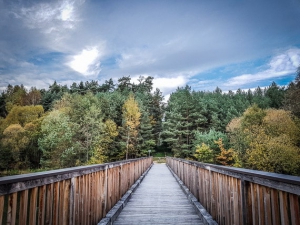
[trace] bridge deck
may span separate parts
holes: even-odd
[[[132,224],[185,224],[203,224],[199,216],[197,215],[195,210],[181,189],[179,185],[168,169],[165,164],[154,164],[153,166],[138,188],[134,193],[131,198],[114,223],[115,225]]]

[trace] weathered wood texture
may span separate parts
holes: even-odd
[[[69,225],[76,224],[80,225],[97,224],[121,197],[152,163],[152,157],[128,160],[98,165],[77,167],[32,174],[12,176],[0,178],[0,224],[18,224],[27,225],[38,224],[42,225],[46,224]]]
[[[134,193],[133,193],[131,198],[114,223],[116,225],[131,225],[163,224],[196,224],[200,225],[203,224],[200,218],[176,181],[165,164],[154,164],[143,181]]]
[[[300,213],[299,209],[300,203],[300,177],[251,170],[221,166],[167,157],[167,165],[174,171],[212,216],[220,225],[236,225],[245,224],[249,225],[253,224],[288,225],[300,225]]]

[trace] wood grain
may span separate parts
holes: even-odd
[[[26,225],[27,223],[28,201],[28,190],[25,190],[20,193],[20,202],[19,219],[19,225]],[[1,209],[1,205],[0,203],[0,207]],[[1,223],[1,219],[0,221]]]
[[[150,224],[197,224],[199,225],[203,224],[193,207],[168,169],[164,164],[155,164],[148,173],[138,188],[133,194],[131,198],[114,223],[114,225],[131,224],[131,225]]]

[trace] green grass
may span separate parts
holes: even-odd
[[[164,157],[153,157],[153,162],[158,163],[166,163],[166,158]]]

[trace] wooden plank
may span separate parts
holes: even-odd
[[[90,224],[90,197],[91,199],[90,192],[90,174],[86,175],[86,187],[85,185],[86,191],[86,196],[85,200],[86,200],[85,208],[85,212],[86,224]]]
[[[224,224],[225,221],[222,223],[224,216],[223,204],[224,206],[223,199],[223,176],[222,174],[218,174],[218,181],[219,187],[218,185],[219,193],[219,200],[218,202],[219,206],[218,213],[218,217],[217,222],[220,224]]]
[[[78,203],[77,210],[78,210],[77,213],[76,220],[77,224],[83,224],[83,220],[82,216],[83,210],[83,182],[84,176],[80,176],[79,178],[78,176],[78,194],[77,198],[78,196],[77,205]]]
[[[60,182],[56,182],[55,184],[54,182],[53,193],[53,204],[52,221],[53,225],[59,225],[59,208],[60,192]]]
[[[0,195],[0,224],[2,224],[3,217],[4,211],[4,197],[6,197],[2,195],[1,197]]]
[[[253,224],[252,209],[253,209],[252,205],[253,205],[251,198],[252,198],[252,192],[250,183],[246,181],[244,181],[244,185],[246,197],[246,210],[248,210],[246,215],[245,224],[249,225]]]
[[[20,202],[19,219],[19,225],[26,225],[27,223],[28,201],[28,190],[25,190],[20,193]],[[0,207],[1,209],[1,204]],[[1,218],[0,221],[1,223]]]
[[[31,189],[30,198],[29,215],[29,224],[36,224],[36,219],[37,215],[36,210],[37,212],[37,201],[38,187],[36,187]]]
[[[112,178],[113,178],[111,169],[108,169],[107,174],[107,206],[106,213],[111,209],[112,205]],[[133,173],[131,174],[130,175],[132,181],[134,178],[134,173]],[[131,167],[133,167],[133,164],[131,164]],[[133,172],[132,169],[131,172]]]
[[[253,225],[259,224],[258,206],[257,193],[257,185],[252,183],[251,184],[251,194],[252,210],[252,219]]]
[[[71,224],[80,224],[79,213],[80,215],[80,179],[82,178],[78,177],[75,180],[75,187],[77,188],[74,188],[74,205],[75,203],[74,210],[74,223]]]
[[[64,193],[65,182],[67,181],[63,180],[65,181],[60,182],[59,195],[59,209],[58,214],[59,220],[58,218],[59,224],[60,225],[62,225],[64,221],[63,222],[64,212],[63,208],[64,206],[64,201],[65,195],[64,197],[65,191]]]
[[[224,184],[226,200],[225,201],[226,206],[225,210],[226,214],[225,213],[226,224],[232,224],[231,218],[232,220],[231,208],[232,199],[231,201],[230,181],[230,177],[229,176],[225,176],[225,184]]]
[[[242,208],[241,208],[239,203],[240,203],[239,195],[238,182],[236,178],[233,178],[233,190],[234,188],[233,195],[233,214],[234,216],[233,221],[235,225],[239,225],[241,223],[240,221],[240,217],[239,215],[241,214],[240,211]]]
[[[300,223],[300,213],[299,200],[299,196],[293,194],[289,194],[290,205],[291,219],[291,224],[294,225],[299,225]]]
[[[286,225],[284,224],[289,224],[288,208],[287,199],[287,193],[280,191],[279,192],[280,207],[281,223],[281,224]]]
[[[265,220],[265,224],[268,225],[273,225],[272,222],[271,204],[270,189],[271,188],[266,187],[263,188],[264,202],[264,206]]]
[[[133,194],[130,200],[122,211],[121,213],[113,224],[115,225],[130,224],[195,224],[202,225],[204,224],[194,210],[193,206],[190,203],[174,178],[164,164],[155,164],[151,169],[138,188]]]
[[[259,185],[257,185],[258,197],[258,210],[259,220],[259,224],[265,224],[265,214],[266,212],[264,210],[264,194],[263,189],[265,188]]]
[[[63,208],[62,208],[59,210],[64,212],[63,213],[62,225],[67,225],[69,221],[69,212],[70,212],[69,208],[70,194],[70,190],[71,182],[70,180],[66,180],[64,183],[64,188],[63,193],[64,191],[63,200]]]
[[[100,209],[100,194],[101,196],[100,187],[100,181],[99,183],[100,174],[98,171],[95,175],[95,197],[96,195],[95,200],[95,222],[98,223],[96,222],[100,221],[101,217],[99,217]]]
[[[39,187],[39,200],[38,217],[38,224],[43,225],[45,224],[45,211],[46,205],[45,207],[46,195],[46,185],[42,185],[44,186]]]
[[[100,199],[100,206],[99,213],[100,211],[99,215],[101,218],[105,217],[104,215],[105,195],[104,197],[105,189],[104,191],[105,187],[105,171],[101,171],[100,176],[100,194],[101,192]]]
[[[278,191],[274,189],[271,189],[271,204],[272,220],[272,224],[275,225],[280,225],[280,213],[279,200],[278,200],[279,198]]]
[[[45,224],[47,225],[51,225],[52,223],[53,204],[53,184],[50,184],[46,186],[47,191],[46,209],[46,213]]]
[[[96,215],[95,209],[96,205],[95,204],[95,196],[96,198],[95,189],[95,173],[92,173],[91,176],[91,185],[90,190],[91,200],[91,204],[90,217],[91,217],[90,221],[92,221],[89,223],[93,224],[96,224],[95,219],[95,213]]]
[[[77,177],[75,178],[73,177],[70,182],[70,192],[69,196],[70,199],[68,207],[70,211],[69,214],[69,225],[75,224],[75,217],[76,219],[75,213],[76,201],[77,197],[76,199],[77,183]]]
[[[80,214],[80,221],[82,225],[86,224],[85,217],[85,206],[86,190],[86,186],[85,188],[86,181],[86,177],[84,174],[81,178],[81,191],[80,189],[81,193],[81,197],[80,201],[81,199]]]
[[[8,202],[7,219],[7,224],[15,224],[16,220],[16,216],[17,200],[17,193],[13,193],[8,196]]]

